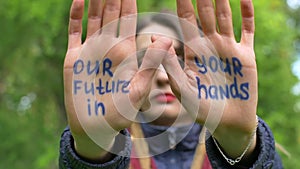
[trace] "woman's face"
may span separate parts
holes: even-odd
[[[157,125],[163,125],[167,126],[174,125],[184,125],[189,124],[193,122],[192,118],[188,115],[186,111],[182,106],[178,99],[175,96],[172,91],[170,86],[168,77],[162,65],[161,65],[157,71],[155,78],[152,82],[151,91],[148,99],[141,108],[141,112],[146,121],[152,124]],[[175,31],[168,27],[154,23],[142,29],[137,37],[137,46],[138,50],[143,50],[147,48],[151,43],[151,35],[155,34],[159,34],[160,36],[173,37],[177,37]],[[179,43],[175,38],[173,44],[175,49],[179,47]],[[176,119],[179,120],[174,124]]]

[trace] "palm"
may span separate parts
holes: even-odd
[[[210,43],[206,43],[206,45],[213,45],[205,48],[206,49],[210,49],[214,46],[214,50],[210,50],[198,51],[197,56],[197,60],[193,57],[188,58],[186,72],[192,71],[196,77],[196,81],[189,80],[190,86],[194,86],[194,91],[197,91],[197,97],[199,101],[198,121],[203,123],[209,115],[209,111],[213,111],[214,116],[218,115],[220,119],[220,124],[213,124],[220,127],[225,126],[233,126],[243,128],[252,127],[248,118],[249,114],[255,115],[256,111],[257,97],[257,72],[255,59],[255,55],[252,48],[240,43],[236,43],[234,39],[220,36],[218,33],[209,37]],[[202,40],[197,45],[203,45]],[[205,71],[202,69],[205,63]],[[211,125],[208,118],[208,125]]]
[[[65,93],[67,94],[66,100],[67,110],[69,117],[69,123],[74,133],[85,133],[92,129],[94,131],[99,128],[99,124],[108,124],[117,131],[127,127],[131,122],[122,116],[115,106],[119,103],[114,103],[112,90],[118,90],[123,93],[130,80],[137,71],[136,66],[132,65],[127,67],[127,74],[121,74],[115,75],[116,70],[121,63],[124,60],[134,53],[135,49],[135,43],[134,39],[120,41],[121,38],[115,38],[107,36],[104,37],[100,35],[96,37],[90,37],[81,47],[74,49],[69,49],[64,66],[65,86],[65,90],[74,89]],[[118,101],[124,101],[126,99],[125,95],[115,92],[114,94],[124,97]],[[117,121],[120,123],[114,125],[111,121],[112,119]],[[113,88],[112,84],[118,84],[118,86]],[[100,48],[98,46],[107,46]],[[123,82],[119,84],[118,80]],[[72,61],[68,59],[72,57]],[[127,117],[134,116],[134,114]],[[122,51],[119,49],[125,49]]]
[[[135,39],[136,19],[136,0],[109,1],[105,2],[101,1],[90,1],[87,35],[86,41],[82,44],[81,40],[82,28],[81,22],[83,15],[84,1],[80,0],[74,0],[71,10],[69,33],[69,43],[64,65],[64,78],[65,100],[68,122],[75,140],[76,141],[88,140],[89,144],[93,140],[96,142],[104,142],[108,145],[117,133],[123,129],[129,127],[150,91],[152,78],[155,76],[155,70],[161,63],[164,53],[157,54],[156,49],[167,50],[171,47],[171,41],[165,38],[161,38],[151,45],[139,70],[138,71],[137,60],[135,55],[136,49]],[[148,58],[155,56],[153,61]],[[104,147],[109,147],[105,144]],[[105,135],[107,137],[100,137]],[[156,52],[156,54],[151,53]]]
[[[134,35],[136,27],[132,27],[131,31],[126,32],[120,29],[120,36],[116,36],[118,25],[120,15],[128,21],[121,23],[121,28],[127,26],[125,24],[134,25],[136,21],[135,16],[130,17],[126,15],[136,14],[135,1],[130,0],[123,2],[130,6],[122,5],[122,9],[126,14],[121,13],[117,10],[110,11],[104,8],[114,7],[113,9],[121,8],[121,1],[112,1],[108,2],[104,5],[101,1],[90,1],[89,10],[89,16],[87,34],[87,39],[82,45],[81,41],[82,27],[81,23],[83,14],[84,1],[73,1],[70,15],[69,36],[69,43],[64,65],[64,82],[66,110],[68,117],[68,122],[75,140],[87,140],[89,137],[94,140],[93,136],[97,136],[96,132],[107,132],[108,136],[115,135],[120,130],[130,125],[130,121],[122,116],[114,104],[113,96],[113,92],[107,90],[116,79],[123,80],[121,85],[123,91],[128,89],[128,81],[132,79],[137,70],[135,64],[129,64],[128,69],[129,75],[120,74],[115,76],[117,67],[126,59],[133,55],[135,51],[135,40]],[[127,99],[126,94],[124,94],[121,100]],[[119,123],[112,123],[114,119]],[[129,115],[134,117],[134,114]]]
[[[234,37],[230,5],[229,0],[216,0],[215,9],[212,0],[197,0],[198,15],[200,20],[204,36],[200,36],[196,19],[195,11],[192,3],[184,0],[177,0],[177,12],[180,20],[185,46],[185,70],[181,69],[176,57],[169,57],[163,60],[163,64],[169,76],[171,86],[174,92],[188,112],[200,123],[205,125],[217,140],[226,153],[235,157],[239,156],[251,139],[255,130],[257,123],[256,111],[257,105],[257,74],[254,50],[253,46],[254,40],[254,13],[252,1],[246,0],[241,0],[242,26],[242,36],[239,44]],[[248,151],[252,152],[257,144],[252,144]],[[175,55],[175,49],[169,51],[170,55]]]
[[[255,126],[257,99],[257,74],[254,50],[253,48],[254,28],[254,20],[253,9],[251,1],[241,1],[243,22],[241,43],[237,43],[234,37],[231,16],[230,6],[228,1],[216,1],[216,14],[211,0],[197,0],[198,12],[204,36],[200,36],[194,13],[193,5],[183,0],[177,0],[178,14],[184,35],[185,49],[185,67],[184,71],[180,71],[180,66],[175,62],[175,58],[169,59],[165,59],[164,65],[170,76],[172,88],[181,101],[183,105],[196,119],[199,122],[206,125],[212,132],[217,128],[217,133],[223,133],[220,130],[229,128],[241,131],[251,132]],[[218,21],[218,28],[216,23]]]

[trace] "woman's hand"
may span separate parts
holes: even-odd
[[[64,67],[64,83],[65,103],[68,121],[75,143],[75,150],[82,156],[91,160],[104,160],[113,143],[114,138],[122,129],[127,128],[135,117],[143,102],[148,96],[152,79],[155,73],[155,69],[160,65],[165,53],[158,52],[154,49],[168,51],[172,44],[171,40],[165,38],[161,38],[151,45],[145,55],[145,58],[150,57],[154,59],[146,59],[138,70],[136,55],[136,44],[135,40],[136,28],[136,19],[137,9],[135,0],[106,0],[105,3],[101,0],[89,0],[88,16],[87,35],[86,39],[82,44],[82,23],[84,7],[84,0],[73,0],[70,14],[69,29],[68,50],[65,58]]]
[[[258,94],[257,87],[257,71],[253,44],[254,40],[254,14],[252,0],[241,0],[242,24],[242,36],[240,42],[236,41],[234,35],[230,5],[228,0],[216,0],[215,9],[212,0],[197,0],[198,14],[204,36],[200,33],[197,24],[195,11],[190,0],[177,0],[177,10],[184,36],[185,52],[185,69],[182,70],[175,57],[167,57],[163,62],[172,82],[171,85],[174,91],[188,112],[195,116],[197,121],[205,125],[213,134],[225,152],[234,159],[243,153],[251,139],[257,124],[256,118],[257,98]],[[251,153],[255,147],[256,137],[254,141],[247,153]],[[174,49],[169,52],[174,55]]]

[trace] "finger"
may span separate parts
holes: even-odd
[[[172,40],[168,38],[164,37],[158,37],[148,48],[146,51],[145,55],[140,68],[141,69],[145,76],[149,76],[149,77],[154,75],[157,69],[161,63],[165,55],[167,55],[170,48],[172,44]]]
[[[148,96],[149,93],[151,88],[152,80],[159,66],[160,66],[163,59],[168,52],[172,44],[172,40],[169,39],[164,37],[159,37],[156,41],[149,46],[146,52],[141,65],[137,73],[131,81],[130,87],[134,88],[129,90],[135,90],[135,92],[131,92],[132,96],[130,97],[133,102],[139,104],[141,107],[141,105]]]
[[[88,38],[94,34],[97,31],[101,28],[101,21],[102,15],[103,1],[101,0],[90,0],[89,2],[88,15],[88,19],[87,34],[87,38]]]
[[[242,30],[241,43],[245,44],[248,46],[253,48],[254,40],[255,25],[254,20],[254,9],[253,5],[252,0],[241,0],[241,4],[242,22]]]
[[[178,15],[180,18],[180,23],[182,30],[183,34],[184,42],[186,44],[191,41],[196,37],[198,37],[200,36],[199,31],[197,24],[194,8],[192,4],[191,0],[177,0],[177,11]],[[193,51],[185,45],[184,47],[184,52],[185,58],[190,57],[195,55]]]
[[[214,6],[211,0],[197,0],[197,3],[198,13],[203,31],[205,35],[209,36],[215,33],[216,33],[216,21],[215,17]]]
[[[182,82],[186,82],[186,75],[179,62],[174,48],[173,47],[169,49],[169,54],[167,57],[166,56],[162,62],[163,65],[168,75],[168,76],[173,93],[177,96],[178,99],[181,99],[181,90],[179,86],[184,84],[182,84]]]
[[[133,36],[136,34],[137,16],[137,9],[136,0],[122,0],[121,14],[120,27],[120,36],[126,37],[129,36],[135,37]]]
[[[73,1],[70,12],[69,27],[68,47],[68,49],[79,47],[81,46],[82,27],[82,21],[84,9],[84,0],[73,0]]]
[[[192,4],[191,0],[177,0],[177,13],[180,19],[180,26],[181,24],[184,40],[185,41],[189,41],[199,35],[199,30],[197,24],[194,8]]]
[[[106,0],[105,2],[103,14],[102,31],[102,33],[107,34],[113,34],[113,35],[117,36],[118,24],[118,20],[120,16],[121,4],[121,0]]]
[[[230,37],[234,37],[233,29],[232,18],[231,8],[230,7],[229,0],[216,0],[216,13],[219,29],[219,33],[226,36]]]

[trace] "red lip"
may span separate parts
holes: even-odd
[[[161,103],[170,103],[174,101],[175,99],[176,101],[176,96],[172,95],[174,94],[168,93],[163,93],[165,94],[160,94],[155,97],[156,101],[160,102]]]

